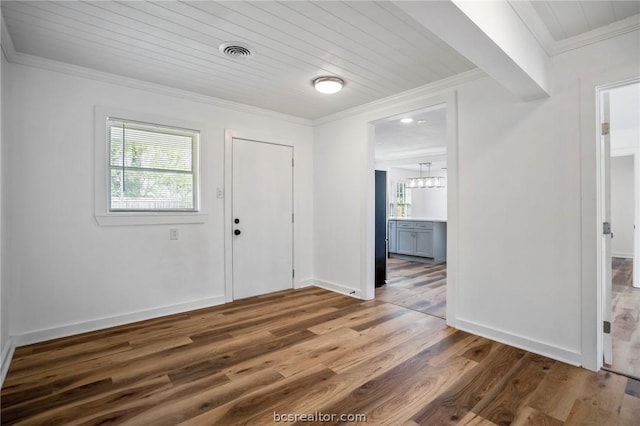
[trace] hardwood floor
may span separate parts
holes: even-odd
[[[376,289],[376,298],[381,300],[444,319],[446,315],[446,263],[434,264],[426,264],[408,261],[395,258],[389,258],[387,263],[388,273],[388,280],[386,285]]]
[[[640,379],[640,288],[632,287],[633,259],[612,258],[612,303],[613,307],[612,314],[613,322],[612,326],[613,342],[613,363],[609,369]]]
[[[446,327],[443,320],[379,300],[363,301],[311,287],[238,301],[234,303],[17,348],[1,393],[2,424],[61,425],[129,424],[134,425],[272,425],[280,415],[313,413],[366,415],[366,424],[385,425],[637,425],[640,417],[640,382],[609,372],[595,373]],[[337,418],[324,424],[341,423]]]

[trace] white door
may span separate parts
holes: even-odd
[[[293,276],[293,147],[234,138],[232,142],[232,185],[233,273],[233,298],[238,299],[292,288]]]
[[[603,301],[604,305],[603,312],[603,337],[604,363],[611,365],[613,361],[612,344],[612,274],[611,241],[613,234],[611,229],[606,230],[603,223],[602,242],[602,262],[601,269],[603,274],[602,279],[605,287]],[[602,119],[601,138],[601,142],[602,168],[601,172],[602,180],[602,219],[604,223],[611,225],[611,182],[610,165],[611,163],[609,125],[610,121],[609,98],[609,92],[603,92],[601,102],[601,115]]]

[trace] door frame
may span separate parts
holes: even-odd
[[[446,113],[447,167],[447,285],[446,298],[447,302],[446,317],[446,322],[449,326],[456,327],[457,323],[456,307],[457,303],[458,249],[459,217],[458,194],[458,136],[457,113],[457,92],[453,90],[417,100],[397,104],[393,107],[377,110],[366,115],[365,120],[368,125],[368,143],[366,153],[367,160],[365,181],[363,187],[368,189],[363,196],[365,201],[362,205],[361,217],[364,217],[361,244],[361,256],[363,269],[361,275],[361,289],[364,289],[364,299],[373,299],[375,295],[375,225],[374,205],[375,171],[375,121],[407,112],[438,106],[445,105]]]
[[[603,93],[613,89],[626,86],[631,84],[640,83],[640,77],[633,77],[607,83],[594,85],[595,91],[595,118],[594,122],[595,132],[591,133],[595,136],[595,160],[596,172],[595,187],[596,215],[595,228],[590,232],[595,236],[596,250],[596,289],[595,324],[591,326],[595,328],[595,350],[596,359],[594,365],[586,363],[585,367],[598,370],[604,366],[603,360],[605,351],[603,323],[607,300],[611,299],[606,297],[607,287],[602,266],[606,260],[610,263],[611,259],[604,259],[604,248],[602,240],[602,232],[604,197],[604,163],[605,159],[602,154],[600,125],[602,121],[601,102]],[[638,231],[634,239],[634,249],[637,249],[638,241]],[[635,200],[636,210],[636,216],[638,213],[638,200]],[[588,353],[586,349],[583,344],[584,356]],[[583,314],[585,311],[585,303],[583,299]],[[637,250],[634,254],[634,261],[637,256]],[[634,281],[637,276],[634,271]],[[583,327],[583,336],[585,335]]]
[[[224,190],[223,194],[224,204],[224,212],[223,216],[224,226],[224,286],[225,290],[224,295],[225,303],[233,302],[233,237],[232,239],[233,226],[232,222],[233,218],[233,139],[241,139],[264,143],[289,147],[292,149],[292,155],[295,160],[295,145],[288,143],[276,142],[272,136],[253,134],[249,132],[241,132],[225,128],[224,147]],[[295,223],[292,223],[292,265],[295,271]],[[294,215],[296,214],[295,201],[295,171],[292,169],[292,202]],[[292,288],[297,288],[296,283],[296,278],[292,278]]]

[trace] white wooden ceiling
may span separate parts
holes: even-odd
[[[548,1],[538,1],[531,2],[534,8],[553,37],[557,42],[610,24],[640,13],[640,1]]]
[[[475,68],[472,64],[389,2],[260,2],[96,1],[22,2],[2,1],[2,11],[16,51],[147,81],[308,118],[316,118],[430,83]],[[316,93],[310,82],[320,75],[337,75],[348,82],[340,95],[329,96]],[[226,58],[217,50],[220,43],[239,40],[250,45],[258,52],[253,58],[243,61]]]
[[[306,118],[315,119],[437,81],[472,69],[476,67],[390,1],[228,1],[3,1],[0,6],[17,56],[30,55],[176,88]],[[620,20],[640,12],[638,1],[534,1],[530,9],[556,41]],[[244,61],[226,58],[217,50],[220,43],[239,40],[252,46],[257,52],[253,58]],[[331,96],[319,94],[311,86],[311,81],[322,74],[342,77],[347,83],[342,92]]]
[[[431,155],[441,155],[446,152],[446,110],[444,106],[415,111],[381,120],[375,123],[375,155],[376,161],[400,160]],[[401,118],[412,118],[413,122],[407,123],[401,122]]]

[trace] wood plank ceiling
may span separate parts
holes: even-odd
[[[30,55],[62,62],[312,119],[318,118],[437,81],[472,69],[476,67],[391,2],[385,1],[96,1],[2,1],[2,12],[17,55]],[[640,1],[533,1],[533,9],[556,42],[640,13]],[[347,80],[346,88],[337,96],[320,95],[311,88],[311,80],[322,75],[335,75]],[[229,41],[245,42],[255,49],[257,55],[247,60],[230,59],[218,51],[219,44]]]
[[[640,13],[640,1],[551,1],[535,1],[531,2],[534,8],[553,37],[557,42],[604,26]]]
[[[389,2],[203,2],[154,1],[30,2],[2,1],[2,10],[9,33],[18,52],[99,70],[308,118],[316,118],[391,95],[473,69],[474,65],[453,50]],[[311,80],[322,75],[338,75],[348,83],[340,96],[329,97],[319,94],[311,88]],[[218,45],[228,41],[244,41],[256,50],[256,56],[247,60],[228,59],[219,52]]]

